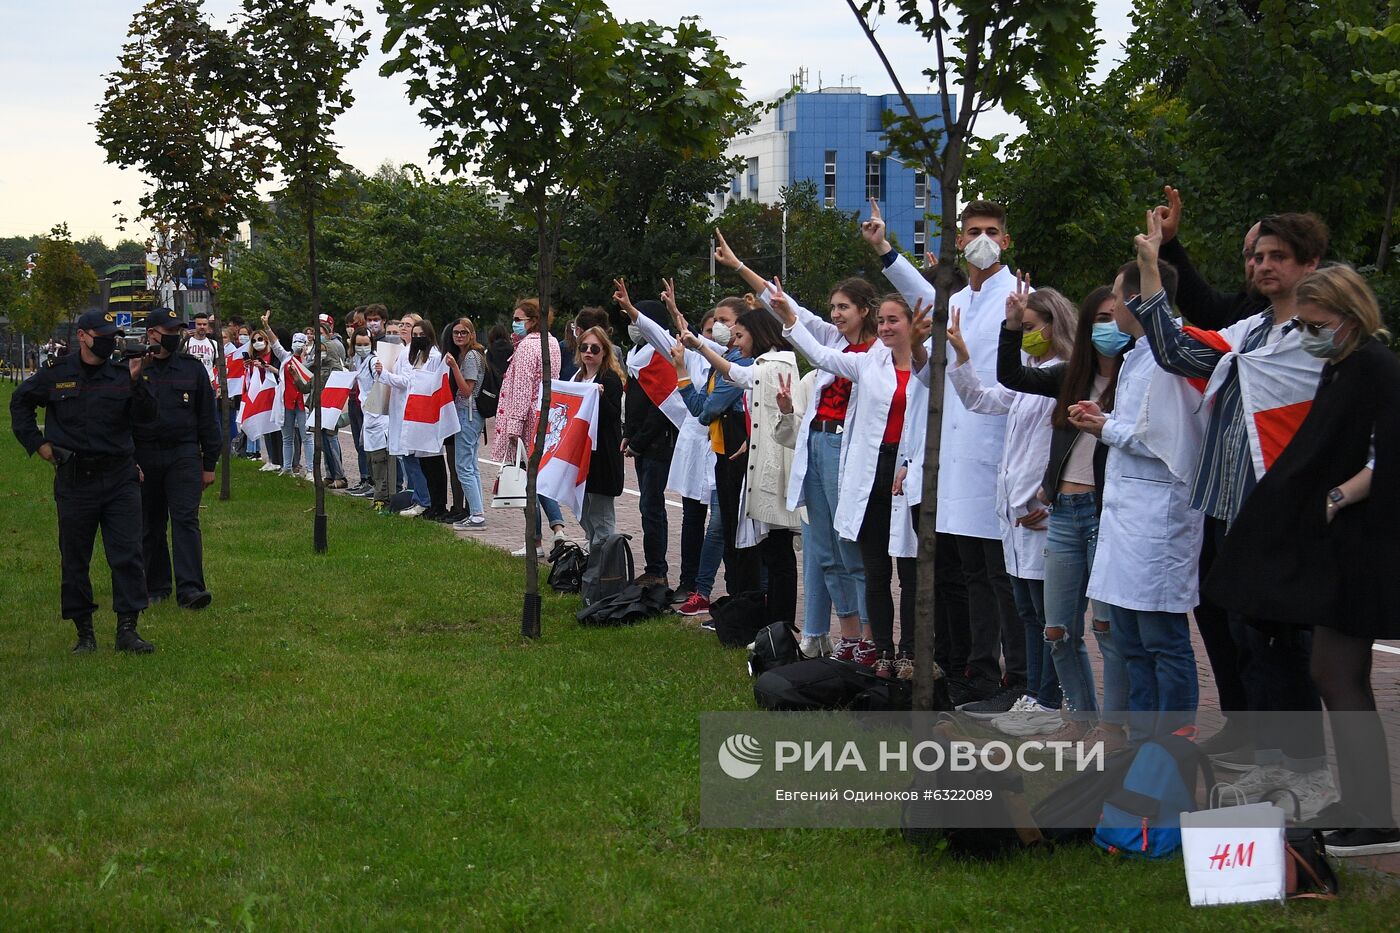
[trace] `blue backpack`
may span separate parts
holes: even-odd
[[[1190,740],[1174,735],[1166,735],[1145,743],[1138,748],[1120,785],[1107,795],[1093,837],[1096,845],[1112,854],[1135,858],[1156,859],[1173,855],[1181,846],[1180,813],[1196,811],[1196,776],[1201,773],[1208,788],[1215,783],[1209,759]]]

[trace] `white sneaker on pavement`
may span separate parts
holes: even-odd
[[[992,725],[1004,734],[1021,737],[1035,735],[1048,734],[1060,728],[1063,721],[1059,710],[1041,705],[1034,697],[1023,696],[1008,712],[992,720]]]
[[[824,635],[809,636],[803,635],[799,643],[799,653],[802,658],[810,659],[829,655],[831,652],[830,641],[828,637]]]
[[[415,504],[397,513],[401,516],[410,517],[415,517],[421,514],[427,510],[422,505]]]

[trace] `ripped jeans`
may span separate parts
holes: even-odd
[[[1074,719],[1093,722],[1102,707],[1104,722],[1123,724],[1127,701],[1128,685],[1125,664],[1113,641],[1108,614],[1095,602],[1093,628],[1104,662],[1103,707],[1097,701],[1095,685],[1084,636],[1087,586],[1097,545],[1098,519],[1095,493],[1058,494],[1048,525],[1044,595],[1046,639],[1068,708]]]

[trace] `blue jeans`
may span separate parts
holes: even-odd
[[[1129,739],[1135,743],[1194,724],[1199,695],[1196,667],[1187,616],[1183,613],[1135,610],[1105,604],[1111,626],[1113,641],[1125,664],[1128,676],[1128,715]]]
[[[1037,699],[1043,706],[1057,708],[1061,705],[1062,694],[1052,658],[1050,645],[1045,641],[1045,604],[1044,581],[1011,577],[1013,593],[1018,613],[1024,626],[1027,663],[1027,677],[1026,692]]]
[[[303,440],[306,436],[306,411],[302,409],[287,409],[281,429],[283,448],[283,471],[292,472],[295,467],[302,466],[309,468],[310,463],[301,459],[300,453],[304,450]]]
[[[342,455],[338,430],[322,430],[323,463],[326,475],[331,480],[341,480],[346,478],[342,466]]]
[[[1044,583],[1045,639],[1050,646],[1053,664],[1071,713],[1076,719],[1093,720],[1098,709],[1093,675],[1084,639],[1087,584],[1097,543],[1098,521],[1095,493],[1057,495],[1049,521],[1045,553],[1046,575]]]
[[[803,527],[804,608],[804,635],[813,636],[826,634],[830,628],[830,617],[833,607],[838,617],[858,615],[863,623],[868,621],[864,597],[865,583],[864,568],[858,543],[840,538],[832,527],[838,499],[841,435],[823,432],[810,432],[808,440],[808,461],[802,487],[810,524]]]
[[[718,499],[718,489],[712,490],[709,508],[709,521],[706,531],[695,581],[695,592],[708,599],[712,591],[719,566],[723,560],[725,544],[723,522]]]
[[[426,477],[416,456],[407,455],[399,458],[407,482],[413,493],[414,504],[427,508],[431,507],[431,497]]]
[[[481,420],[473,407],[457,403],[457,410],[461,427],[456,437],[454,448],[456,473],[467,502],[468,510],[472,516],[483,514],[483,495],[479,475],[478,452],[482,431]]]
[[[542,538],[541,513],[547,518],[551,528],[565,524],[560,506],[557,501],[543,496],[537,496],[540,508],[536,510],[535,529],[535,538]]]

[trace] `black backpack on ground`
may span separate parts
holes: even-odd
[[[1120,749],[1105,757],[1103,771],[1087,770],[1062,783],[1037,803],[1032,812],[1037,824],[1048,838],[1058,842],[1089,841],[1101,815],[1104,803],[1111,792],[1120,786],[1134,756],[1132,749]]]
[[[774,622],[758,632],[753,641],[754,646],[749,655],[748,670],[750,676],[756,677],[771,669],[794,663],[799,660],[799,646],[796,629],[788,622]]]
[[[709,613],[720,642],[725,647],[745,647],[756,640],[758,633],[772,622],[768,615],[765,593],[752,591],[723,597],[711,603]]]
[[[671,612],[670,591],[664,584],[630,584],[617,593],[595,602],[580,610],[576,617],[580,624],[594,626],[614,626],[634,623]]]
[[[587,558],[583,551],[578,545],[564,541],[558,541],[549,557],[551,567],[548,577],[548,584],[558,593],[576,593],[580,591]]]
[[[760,707],[771,710],[801,711],[846,709],[854,706],[867,711],[888,711],[909,710],[912,690],[910,682],[876,677],[870,669],[855,663],[822,657],[802,660],[766,671],[754,683],[755,700]]]
[[[604,600],[621,592],[632,584],[635,578],[635,567],[629,543],[630,535],[614,534],[606,538],[588,557],[580,591],[586,606]]]
[[[480,388],[475,401],[476,410],[482,419],[495,417],[498,411],[499,399],[503,376],[487,358],[484,365],[484,374],[482,378]]]
[[[412,490],[402,490],[391,495],[387,507],[389,511],[397,513],[408,509],[414,505],[414,494]]]

